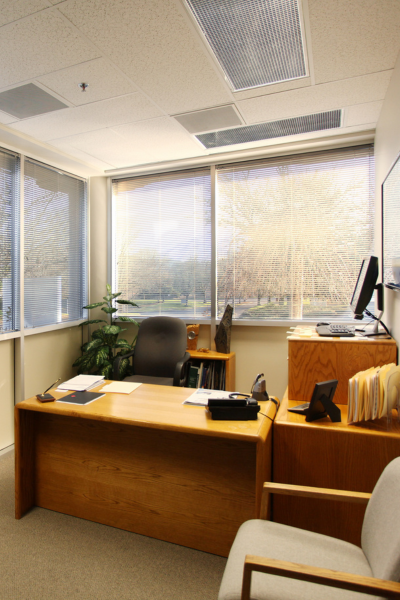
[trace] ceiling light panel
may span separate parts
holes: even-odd
[[[325,130],[340,127],[341,123],[341,110],[336,110],[323,113],[309,115],[254,125],[240,127],[222,131],[217,131],[196,136],[199,141],[208,149],[212,149],[223,146],[253,142],[258,141]]]
[[[307,76],[307,72],[301,28],[298,0],[186,0],[194,16],[212,49],[234,91],[236,91]]]

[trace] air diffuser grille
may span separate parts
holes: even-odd
[[[335,111],[303,116],[271,122],[241,127],[197,135],[197,139],[207,148],[215,148],[223,146],[245,143],[311,132],[341,127],[341,110],[335,110]]]
[[[307,76],[302,38],[298,2],[297,0],[212,0],[186,0],[189,6],[221,66],[235,91]]]

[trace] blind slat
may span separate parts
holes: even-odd
[[[166,174],[113,181],[113,255],[114,289],[122,293],[121,297],[135,302],[141,307],[137,310],[127,305],[119,309],[119,314],[127,314],[148,316],[162,314],[190,317],[210,316],[211,291],[211,191],[209,170],[202,169],[194,171]]]
[[[367,255],[373,253],[374,237],[374,167],[372,146],[328,151],[225,166],[217,168],[217,317],[221,317],[227,303],[233,304],[235,319],[276,320],[346,320],[352,317],[349,304],[362,260]]]
[[[86,185],[84,181],[31,160],[25,160],[24,197],[24,255],[25,327],[29,328],[77,320],[83,317],[82,307],[87,303],[87,251],[86,247],[87,233]]]

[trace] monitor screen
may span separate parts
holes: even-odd
[[[372,298],[378,277],[378,258],[374,256],[370,256],[369,259],[364,259],[362,263],[356,284],[350,304],[352,310],[354,314],[355,318],[362,318],[364,312]]]

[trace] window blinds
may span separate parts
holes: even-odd
[[[19,235],[20,223],[19,193],[20,163],[19,156],[0,149],[0,227],[1,231],[0,240],[0,284],[1,288],[0,301],[0,332],[19,330],[19,255],[20,239]]]
[[[24,294],[24,309],[25,327],[30,328],[77,320],[83,317],[82,307],[87,303],[87,225],[86,182],[78,178],[54,169],[30,159],[25,159],[24,194]]]
[[[119,314],[129,314],[148,316],[162,314],[186,317],[209,317],[211,301],[211,189],[209,168],[192,171],[162,174],[113,181],[113,290],[123,293],[121,297],[136,302],[140,308],[136,310],[128,305],[119,308]]]
[[[217,169],[217,317],[221,317],[227,303],[234,305],[234,318],[260,320],[343,320],[351,316],[349,304],[362,260],[367,254],[373,254],[374,236],[374,166],[372,145],[223,166]]]

